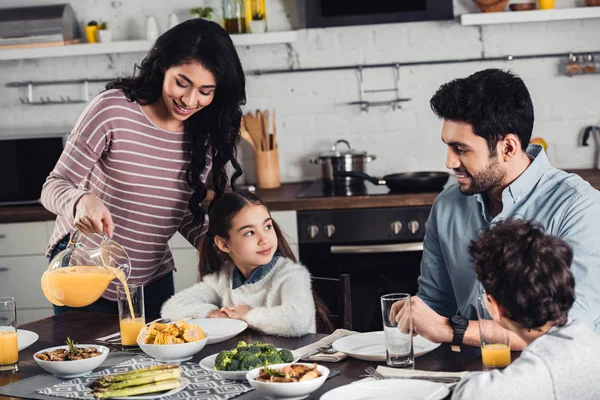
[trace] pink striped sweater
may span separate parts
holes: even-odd
[[[58,216],[46,253],[48,257],[52,250],[63,237],[74,231],[75,204],[84,194],[93,193],[105,204],[111,213],[115,226],[113,238],[126,249],[131,259],[132,271],[129,281],[146,284],[161,277],[174,269],[174,262],[167,241],[178,231],[195,247],[208,224],[193,223],[193,217],[187,206],[192,190],[186,180],[185,175],[190,161],[188,153],[189,145],[182,132],[168,131],[160,128],[149,119],[138,103],[128,101],[121,90],[109,90],[98,95],[86,108],[76,123],[59,160],[43,186],[41,199],[43,206]],[[100,241],[99,235],[82,236],[83,245],[97,247]],[[212,156],[206,154],[206,168],[201,175],[204,182],[212,164]],[[107,299],[116,300],[115,288],[113,283],[103,295]]]

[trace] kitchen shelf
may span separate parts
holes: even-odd
[[[513,23],[536,22],[567,20],[583,19],[600,18],[600,7],[579,7],[572,8],[544,10],[510,11],[483,13],[477,13],[461,14],[460,19],[462,25],[479,25],[498,24]]]
[[[154,42],[145,40],[138,40],[134,41],[118,41],[106,43],[82,44],[28,48],[12,49],[0,50],[0,60],[36,59],[58,57],[81,56],[105,54],[132,53],[140,52],[144,53],[150,50]],[[248,46],[293,43],[297,40],[297,31],[285,31],[283,32],[273,32],[254,34],[243,34],[231,35],[233,41],[236,46]]]

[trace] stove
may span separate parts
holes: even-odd
[[[386,195],[390,193],[390,189],[385,185],[376,185],[368,181],[354,181],[350,183],[331,183],[321,180],[317,180],[297,196],[297,198],[310,198],[333,197],[367,196]]]

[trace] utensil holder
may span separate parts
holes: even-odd
[[[266,151],[255,151],[255,160],[257,183],[257,187],[263,189],[271,189],[280,187],[281,184],[280,179],[279,164],[278,149]]]

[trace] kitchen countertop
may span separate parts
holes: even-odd
[[[393,194],[374,196],[332,197],[320,198],[297,198],[298,194],[308,187],[313,182],[301,182],[297,183],[283,183],[279,189],[257,189],[256,195],[268,204],[271,211],[296,210],[317,210],[375,208],[417,206],[432,205],[438,193]],[[40,205],[28,205],[26,206],[10,206],[0,207],[0,223],[10,223],[55,220],[55,215],[46,210]],[[600,170],[590,169],[567,170],[579,175],[597,189],[600,189]]]

